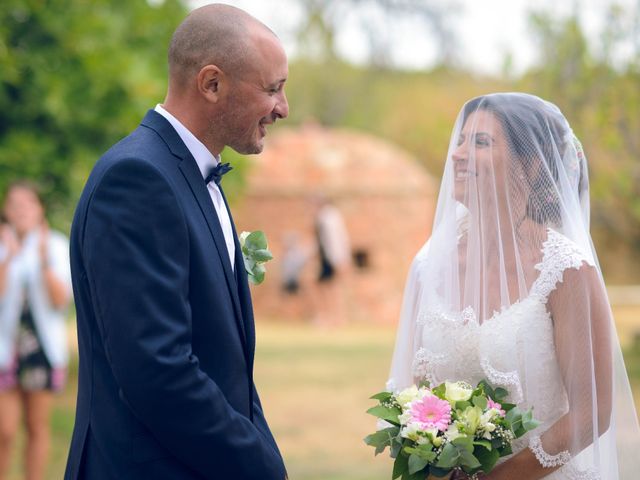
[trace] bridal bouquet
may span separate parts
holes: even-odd
[[[514,439],[537,427],[539,423],[533,419],[532,410],[523,412],[514,405],[504,402],[509,392],[502,388],[493,388],[485,381],[481,381],[475,388],[464,382],[446,382],[433,388],[426,383],[408,388],[398,393],[381,392],[370,398],[380,401],[378,405],[371,408],[366,412],[382,420],[386,427],[364,438],[366,444],[375,447],[375,455],[379,454],[389,447],[391,457],[395,458],[392,480],[402,476],[402,480],[425,480],[428,476],[445,477],[455,470],[461,470],[471,476],[480,472],[490,472],[499,458],[512,453],[511,444]]]

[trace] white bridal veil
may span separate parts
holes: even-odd
[[[521,439],[514,452],[529,447],[553,479],[640,479],[640,430],[604,284],[589,232],[589,198],[587,165],[584,150],[557,106],[531,95],[510,93],[481,96],[466,103],[458,117],[451,138],[435,216],[432,237],[416,256],[409,275],[389,383],[390,389],[399,389],[424,379],[434,382],[465,380],[475,385],[481,378],[509,390],[511,402],[533,409],[542,426]]]

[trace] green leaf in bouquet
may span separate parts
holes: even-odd
[[[399,427],[389,427],[372,434],[365,437],[364,441],[367,445],[375,447],[375,455],[377,455],[382,452],[383,452],[386,447],[391,445],[393,441],[399,433]]]
[[[493,447],[490,441],[481,439],[478,439],[473,441],[473,445],[476,446],[480,446],[488,450],[492,450],[494,448]]]
[[[460,455],[459,451],[457,447],[451,443],[447,443],[440,454],[438,460],[435,465],[441,468],[452,468],[456,466],[459,459]]]
[[[401,413],[399,409],[395,407],[387,407],[382,405],[378,405],[368,409],[366,413],[370,414],[376,417],[391,423],[396,426],[399,426],[399,422],[398,417]]]
[[[474,455],[480,463],[481,467],[484,472],[488,472],[491,471],[500,457],[500,452],[496,449],[488,449],[481,446],[474,450]]]
[[[469,407],[471,406],[471,403],[468,401],[457,401],[455,405],[455,409],[460,411],[463,412]]]
[[[414,474],[421,471],[428,465],[429,461],[425,459],[421,456],[417,454],[410,454],[408,461],[408,470],[410,474]]]
[[[408,462],[409,456],[401,450],[397,456],[394,463],[392,474],[392,480],[393,480],[402,476],[406,473],[408,473]]]
[[[481,380],[478,384],[478,388],[481,388],[484,392],[484,393],[490,397],[495,400],[495,392],[491,385],[485,380]]]
[[[501,450],[499,456],[501,457],[505,457],[512,454],[513,453],[512,449],[510,445],[507,445]]]
[[[521,423],[522,419],[522,416],[520,410],[516,407],[511,409],[506,413],[505,419],[510,425],[513,429],[515,425]]]
[[[405,447],[404,450],[407,454],[416,455],[428,462],[432,462],[436,458],[437,454],[433,450],[433,446],[429,441],[428,443],[422,444],[415,447]]]
[[[450,443],[456,446],[460,450],[465,450],[473,453],[473,437],[469,436],[460,436],[456,438]]]
[[[430,381],[426,380],[421,380],[418,385],[419,390],[420,389],[422,388],[426,388],[430,389]]]
[[[397,458],[398,455],[402,449],[403,445],[403,441],[402,437],[396,436],[393,440],[390,447],[390,454],[391,458]]]
[[[475,469],[481,467],[481,463],[479,461],[474,455],[473,453],[465,449],[460,450],[460,455],[459,464],[470,469]]]
[[[487,395],[487,394],[484,388],[484,386],[481,381],[473,391],[471,396],[473,397],[476,396],[483,396]]]
[[[523,414],[522,419],[522,426],[525,431],[530,431],[536,428],[540,425],[540,422],[534,419],[533,416],[533,410],[531,409],[529,410]]]
[[[442,384],[432,389],[432,393],[441,399],[445,399],[445,395],[446,387],[445,383],[442,383]]]
[[[394,395],[390,392],[386,391],[382,391],[370,397],[370,399],[379,400],[381,403],[389,400]]]
[[[521,422],[519,422],[516,429],[512,430],[515,438],[519,438],[523,436],[526,432],[526,431],[523,427]]]
[[[442,478],[446,477],[451,473],[451,469],[449,468],[440,468],[436,466],[431,466],[429,470],[430,470],[429,473],[433,476],[438,478]]]
[[[494,400],[498,402],[500,404],[502,400],[506,399],[509,394],[509,392],[505,389],[501,387],[497,387],[494,391],[494,396],[495,394]]]
[[[424,480],[425,478],[428,474],[428,470],[424,470],[416,472],[417,473],[412,474],[407,470],[402,476],[401,480]]]
[[[516,405],[511,403],[501,403],[502,410],[506,411],[504,412],[508,412],[511,410],[516,407]]]
[[[478,407],[482,409],[482,410],[486,410],[487,408],[488,403],[486,398],[482,396],[473,396],[472,401],[473,405]]]

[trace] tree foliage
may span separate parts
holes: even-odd
[[[540,12],[531,16],[532,24],[540,43],[539,67],[530,71],[520,83],[523,89],[535,92],[557,104],[565,115],[583,144],[589,161],[592,209],[592,229],[597,241],[605,275],[617,280],[639,279],[633,268],[640,260],[640,105],[640,38],[635,39],[635,56],[623,64],[616,63],[614,53],[622,42],[634,43],[634,36],[640,35],[640,25],[625,21],[626,11],[618,6],[612,6],[607,16],[607,23],[599,42],[588,42],[577,15],[559,19]]]
[[[134,128],[149,107],[162,100],[166,87],[166,50],[170,36],[185,12],[184,7],[176,0],[150,4],[144,1],[112,0],[3,0],[0,16],[0,192],[14,178],[25,177],[37,180],[53,213],[66,224],[75,199],[93,163],[103,151]]]

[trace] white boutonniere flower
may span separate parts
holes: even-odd
[[[269,250],[266,235],[261,231],[248,232],[244,231],[239,235],[239,240],[243,256],[244,264],[250,282],[257,285],[264,281],[266,271],[264,264],[274,258]]]

